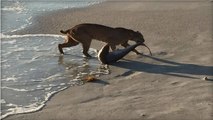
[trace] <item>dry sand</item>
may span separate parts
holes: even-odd
[[[59,34],[59,29],[67,29],[77,24],[86,22],[93,23],[97,23],[117,27],[124,27],[143,32],[147,44],[151,49],[153,53],[153,57],[147,56],[140,56],[136,55],[132,52],[119,62],[109,66],[112,74],[102,76],[94,83],[88,83],[84,85],[72,87],[55,95],[41,111],[25,114],[14,115],[6,118],[5,120],[212,120],[213,116],[213,67],[212,58],[213,54],[212,23],[212,2],[203,0],[198,2],[134,2],[130,1],[122,2],[107,2],[85,8],[77,9],[70,9],[52,12],[36,18],[34,22],[34,26],[18,32],[19,34],[36,33],[50,33]],[[93,42],[93,47],[100,49],[102,43],[98,42]],[[148,49],[141,47],[136,49],[148,55]],[[208,80],[202,80],[203,77],[208,77]]]

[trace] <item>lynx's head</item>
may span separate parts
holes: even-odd
[[[134,42],[139,42],[144,43],[145,41],[143,36],[139,31],[135,32],[136,31],[131,31],[130,36],[131,36],[131,40],[136,41]]]

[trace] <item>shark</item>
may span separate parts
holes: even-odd
[[[141,42],[138,42],[138,43],[131,45],[123,49],[119,49],[111,52],[109,51],[110,47],[111,46],[107,44],[102,47],[98,53],[98,57],[99,61],[101,61],[102,64],[109,64],[114,63],[121,59],[125,56],[130,52],[136,48],[137,47],[141,45],[146,47],[149,50],[151,57],[152,55],[151,51],[148,46]]]

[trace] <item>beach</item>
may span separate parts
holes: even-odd
[[[177,2],[175,1],[154,1],[150,2],[130,1],[116,1],[108,1],[82,8],[67,9],[48,12],[37,17],[32,21],[32,25],[21,30],[10,33],[23,35],[28,34],[60,34],[60,29],[65,30],[81,23],[95,23],[113,27],[124,27],[136,31],[140,31],[144,36],[146,45],[149,46],[154,56],[150,56],[148,50],[143,47],[137,47],[136,49],[145,55],[137,55],[131,52],[120,61],[109,66],[110,74],[106,75],[102,75],[92,82],[88,82],[83,85],[75,86],[69,88],[56,94],[47,102],[45,107],[38,111],[30,113],[13,115],[7,117],[3,120],[211,120],[213,116],[213,62],[212,64],[213,54],[212,48],[213,43],[212,32],[213,34],[212,12],[213,2],[208,0],[186,1]],[[91,47],[100,50],[104,43],[93,40]]]

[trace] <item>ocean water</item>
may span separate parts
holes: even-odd
[[[63,42],[64,36],[51,34],[37,34],[15,35],[9,35],[6,33],[20,30],[32,24],[32,20],[35,16],[49,11],[68,8],[79,7],[84,7],[90,5],[99,3],[101,1],[77,0],[73,1],[65,0],[58,1],[53,0],[33,1],[28,0],[10,1],[3,0],[1,7],[1,18],[2,22],[1,29],[1,118],[4,118],[9,115],[36,111],[42,108],[52,95],[69,87],[85,84],[82,80],[86,75],[93,75],[97,77],[103,74],[109,74],[109,69],[105,66],[101,65],[97,58],[97,51],[92,48],[88,51],[94,58],[88,59],[83,57],[81,45],[69,48],[64,50],[68,55],[61,56],[58,51],[57,46],[58,44]]]

